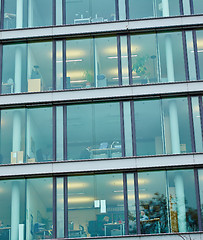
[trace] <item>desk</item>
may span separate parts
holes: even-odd
[[[144,226],[148,228],[149,227],[149,229],[148,229],[150,232],[151,234],[151,230],[150,228],[152,228],[154,234],[155,232],[153,228],[155,228],[153,227],[157,228],[157,232],[160,233],[160,218],[153,218],[155,219],[144,220],[140,220],[141,226],[145,227]],[[148,227],[147,225],[148,223],[149,225]]]
[[[10,236],[11,238],[10,233],[11,227],[1,227],[0,230],[0,239],[3,240],[10,240]]]
[[[121,149],[122,148],[105,148],[103,149],[90,149],[90,157],[94,159],[97,158],[107,158],[116,157],[120,157],[122,156]]]
[[[113,236],[124,235],[124,223],[107,223],[109,224],[104,224],[104,235],[106,236],[110,236],[108,235]],[[108,233],[110,230],[110,234]]]

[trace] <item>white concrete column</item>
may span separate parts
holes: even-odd
[[[185,200],[184,187],[184,183],[182,178],[181,175],[177,175],[174,180],[175,184],[176,194],[177,206],[178,218],[178,222],[179,232],[186,232],[186,213]]]
[[[13,115],[13,152],[20,151],[21,149],[21,115],[19,111],[15,111]]]
[[[180,153],[180,142],[179,131],[178,116],[176,103],[175,101],[171,101],[169,104],[169,114],[170,128],[171,142],[172,154],[176,154]]]
[[[173,57],[172,43],[170,37],[171,36],[166,36],[165,39],[166,55],[166,60],[167,72],[167,76],[168,82],[175,82],[174,68]]]
[[[23,0],[16,0],[16,28],[22,28],[23,26]]]
[[[162,0],[162,5],[163,13],[163,17],[168,17],[169,15],[169,1],[167,0]]]
[[[18,240],[19,238],[19,232],[20,214],[20,191],[18,182],[13,182],[12,187],[11,207],[11,240]]]
[[[14,87],[14,91],[15,93],[19,93],[21,92],[21,88],[22,74],[21,75],[22,69],[22,51],[21,47],[17,47],[16,49],[15,56],[15,72]]]

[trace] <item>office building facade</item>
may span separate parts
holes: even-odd
[[[1,0],[0,13],[0,115],[1,123],[0,138],[0,240],[75,239],[172,239],[203,239],[203,57],[203,2],[199,0],[70,0]]]

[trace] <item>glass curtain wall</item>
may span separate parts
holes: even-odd
[[[124,235],[124,204],[123,185],[123,181],[122,174],[106,174],[104,175],[78,176],[72,177],[68,177],[68,236],[72,238],[79,237],[113,236]]]
[[[199,75],[201,76],[199,76],[202,81],[203,77],[203,70],[202,66],[203,62],[203,31],[196,31],[197,43],[197,50],[199,65]]]
[[[31,92],[36,92],[52,90],[52,42],[32,42],[34,43],[11,44],[7,44],[3,45],[3,54],[2,77],[2,94],[10,93]]]
[[[117,43],[117,37],[107,37],[105,38],[95,38],[85,39],[67,40],[66,45],[66,74],[65,89],[89,88],[92,87],[105,87],[109,86],[118,85],[118,66]],[[57,68],[60,63],[60,59],[57,62]],[[56,79],[59,81],[63,81],[61,76],[61,80]],[[60,84],[57,85],[60,86]]]
[[[194,14],[202,14],[203,12],[203,2],[200,0],[193,0],[194,12]]]
[[[179,2],[178,0],[143,0],[129,0],[129,15],[130,19],[149,18],[160,17],[164,17],[180,15],[180,11]]]
[[[115,0],[106,0],[102,1],[98,0],[93,1],[91,0],[83,0],[79,2],[76,0],[72,0],[74,1],[66,1],[66,24],[72,24],[93,23],[102,22],[115,21],[116,19],[115,4]]]
[[[53,25],[53,19],[52,21],[53,16],[52,9],[52,0],[45,0],[41,1],[37,0],[27,0],[23,1],[11,0],[4,0],[4,29],[22,28],[29,27],[35,27]]]
[[[122,156],[121,147],[121,136],[120,113],[120,106],[118,102],[113,103],[90,104],[76,105],[71,105],[67,106],[67,155],[69,160],[82,159],[110,158]]]
[[[182,32],[170,32],[168,33],[149,34],[137,35],[131,35],[131,48],[132,70],[132,80],[133,84],[142,84],[162,82],[167,82],[186,81],[184,59],[182,37]]]
[[[188,106],[188,102],[187,98],[167,98],[169,99],[164,99],[136,101],[134,102],[135,112],[135,123],[136,143],[136,147],[137,155],[147,155],[170,154],[174,154],[192,152],[190,130],[189,117]]]

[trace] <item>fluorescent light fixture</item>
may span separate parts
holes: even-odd
[[[87,82],[87,80],[72,80],[74,81],[70,81],[70,83],[80,83]]]
[[[94,208],[99,208],[100,206],[100,201],[98,200],[94,200]]]
[[[106,200],[101,200],[101,204],[100,213],[106,213]]]
[[[202,53],[203,51],[203,49],[201,49],[196,51],[199,53]],[[194,50],[189,51],[192,52],[194,52]]]
[[[117,56],[109,56],[108,59],[117,59],[119,57]],[[124,55],[122,56],[120,57],[122,58],[128,58],[128,56]],[[137,57],[137,55],[131,55],[131,57]]]
[[[70,59],[66,60],[66,62],[82,62],[84,60],[80,59]],[[55,61],[58,63],[62,63],[64,61],[60,60]]]

